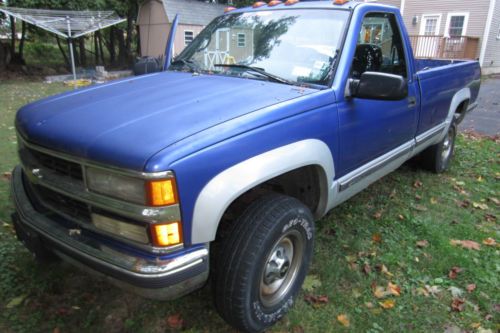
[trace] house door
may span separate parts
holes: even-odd
[[[441,14],[434,14],[432,15],[423,15],[420,27],[420,31],[417,43],[417,47],[416,56],[425,58],[438,57],[439,53],[439,43],[440,39],[439,35],[439,31],[441,19]]]
[[[218,29],[215,34],[215,50],[205,50],[205,65],[212,69],[214,64],[219,64],[226,63],[226,59],[229,55],[230,45],[230,29],[226,28]]]

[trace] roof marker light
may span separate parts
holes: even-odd
[[[232,11],[236,9],[236,7],[227,7],[224,9],[224,13],[226,13]]]
[[[348,0],[334,0],[333,3],[333,4],[338,5],[343,5],[348,2],[350,1]]]
[[[266,5],[266,3],[262,1],[257,1],[259,2],[255,2],[252,6],[254,8],[256,8]]]
[[[299,2],[299,0],[288,0],[284,3],[286,6],[293,5]]]
[[[278,0],[273,0],[269,2],[268,5],[269,6],[271,7],[274,6],[281,4],[282,4],[282,1]]]

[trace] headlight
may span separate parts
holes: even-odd
[[[119,235],[119,236],[145,244],[149,243],[147,228],[139,225],[126,222],[120,221],[116,219],[108,217],[98,214],[92,213],[92,222],[95,226],[97,228],[106,232]]]
[[[88,185],[89,190],[102,194],[121,199],[131,202],[143,205],[146,204],[146,193],[144,180],[108,172],[107,171],[95,168],[87,168],[86,173],[87,187]]]
[[[86,171],[87,186],[91,191],[142,205],[155,206],[166,206],[178,203],[178,199],[175,181],[173,178],[164,179],[146,180],[110,172],[96,168],[89,167]]]

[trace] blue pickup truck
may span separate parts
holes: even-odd
[[[338,205],[418,154],[423,166],[439,174],[450,166],[458,124],[475,105],[480,85],[480,68],[477,61],[415,59],[399,10],[391,6],[343,1],[287,1],[256,2],[251,8],[231,9],[208,25],[178,57],[167,59],[165,71],[82,89],[38,101],[19,109],[16,119],[20,164],[12,174],[12,194],[16,209],[13,219],[17,235],[41,262],[56,256],[104,277],[116,285],[154,299],[173,299],[201,287],[210,279],[213,284],[215,306],[222,317],[233,326],[244,331],[259,332],[274,324],[290,309],[306,275],[313,254],[314,222]]]

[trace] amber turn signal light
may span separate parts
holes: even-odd
[[[173,179],[153,180],[146,183],[146,188],[148,196],[148,201],[149,205],[154,206],[165,206],[174,204],[178,203],[178,198],[176,188],[175,180]]]
[[[157,224],[151,226],[153,242],[155,246],[159,246],[163,247],[176,245],[182,243],[182,234],[180,222],[172,222],[165,224]]]

